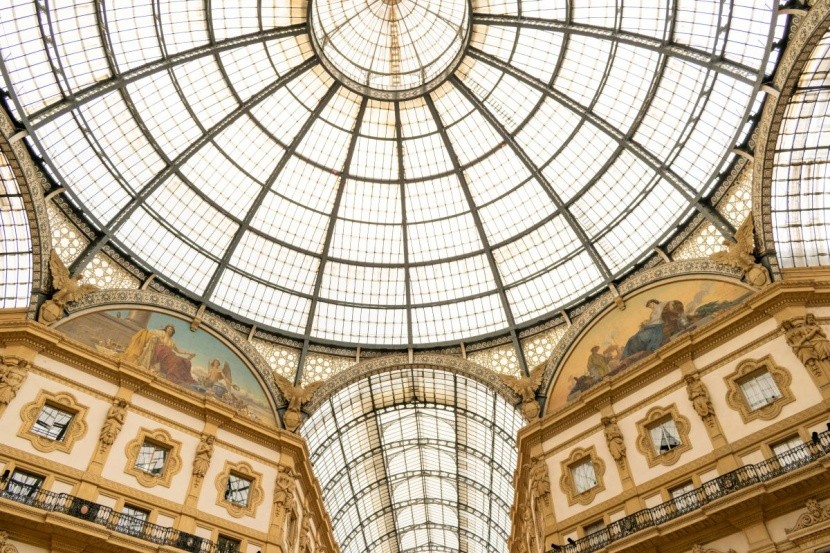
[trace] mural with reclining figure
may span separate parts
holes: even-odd
[[[561,405],[603,380],[620,372],[649,355],[674,338],[711,320],[713,316],[740,303],[751,291],[737,283],[711,279],[696,279],[664,282],[625,297],[625,311],[613,307],[600,316],[576,342],[559,371],[548,402],[552,406]]]
[[[86,313],[67,319],[59,325],[61,331],[73,338],[113,357],[158,373],[168,381],[195,392],[211,395],[253,419],[276,424],[273,412],[259,381],[241,357],[215,336],[201,328],[191,332],[189,323],[168,314],[144,309],[122,309]]]

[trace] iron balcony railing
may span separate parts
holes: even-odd
[[[720,498],[752,485],[769,480],[809,464],[830,453],[830,429],[820,434],[814,433],[811,441],[786,451],[760,463],[744,466],[704,483],[700,487],[651,508],[644,509],[616,521],[598,531],[564,545],[554,545],[548,553],[590,553],[606,547],[611,543],[647,528],[654,527],[693,511]]]
[[[56,493],[30,486],[24,486],[8,481],[0,489],[0,497],[47,511],[65,514],[92,522],[119,533],[128,535],[160,545],[170,546],[193,553],[236,553],[236,551],[218,547],[213,541],[172,528],[151,523],[139,518],[119,513],[108,507],[64,493]]]

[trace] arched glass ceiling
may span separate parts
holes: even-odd
[[[32,246],[28,218],[22,195],[9,160],[4,153],[0,150],[0,308],[28,308],[31,296],[32,274]]]
[[[524,422],[516,410],[503,398],[479,382],[460,375],[427,367],[412,366],[370,376],[351,384],[323,403],[302,426],[299,432],[308,440],[314,471],[320,481],[327,510],[332,518],[334,533],[343,553],[425,551],[506,552],[513,492],[512,480],[517,457],[515,435]]]
[[[830,265],[830,153],[830,39],[830,31],[821,38],[812,52],[786,109],[777,140],[774,163],[771,210],[777,257],[783,268]]]
[[[104,1],[55,2],[10,0],[0,9],[3,80],[13,110],[46,168],[101,233],[78,264],[111,242],[167,283],[219,311],[306,340],[393,346],[442,344],[521,329],[606,287],[671,238],[678,224],[697,211],[728,233],[729,229],[705,201],[736,143],[745,138],[774,35],[775,7],[770,0],[642,0],[638,1],[538,0],[472,1],[470,40],[455,71],[427,94],[399,101],[380,100],[349,89],[330,75],[310,44],[305,2],[138,0],[127,5]],[[347,37],[339,48],[362,48],[371,43]],[[409,54],[399,42],[401,65]],[[374,0],[404,6],[408,0]]]

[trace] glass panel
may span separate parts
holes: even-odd
[[[18,496],[28,498],[34,498],[44,481],[43,477],[31,474],[24,471],[15,470],[12,475],[6,488],[7,493]]]
[[[142,445],[139,451],[135,466],[136,468],[154,475],[159,475],[163,472],[166,460],[169,450],[166,448],[150,442],[145,441]]]
[[[655,453],[658,455],[665,453],[678,446],[681,445],[680,437],[674,420],[670,418],[649,429],[651,439],[655,449]]]
[[[246,478],[231,473],[228,478],[227,487],[225,493],[225,498],[226,500],[239,505],[247,506],[249,494],[252,481]]]
[[[748,377],[740,382],[740,386],[750,410],[758,409],[768,404],[772,403],[781,396],[780,390],[769,372],[765,371],[761,371]]]
[[[121,512],[115,529],[119,532],[135,536],[139,536],[143,533],[146,522],[149,516],[148,511],[127,505],[125,505]]]
[[[571,471],[574,482],[575,492],[578,494],[582,493],[592,488],[597,485],[597,481],[593,463],[592,460],[589,458],[571,467]]]
[[[36,434],[43,436],[56,441],[62,441],[65,435],[67,429],[72,421],[73,415],[50,405],[44,405],[41,410],[37,419],[32,426],[31,431]]]

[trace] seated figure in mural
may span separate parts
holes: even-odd
[[[195,358],[195,353],[180,350],[173,339],[175,332],[173,325],[168,325],[161,329],[141,329],[134,334],[123,354],[123,360],[137,364],[148,369],[156,369],[167,379],[177,384],[189,386],[197,383],[191,375],[191,359]]]
[[[651,313],[647,320],[642,323],[640,330],[629,338],[623,350],[622,357],[624,359],[640,353],[646,354],[653,352],[669,340],[671,336],[688,326],[688,321],[685,315],[683,303],[676,300],[665,302],[661,302],[655,299],[651,299],[646,302],[646,307],[651,308]]]

